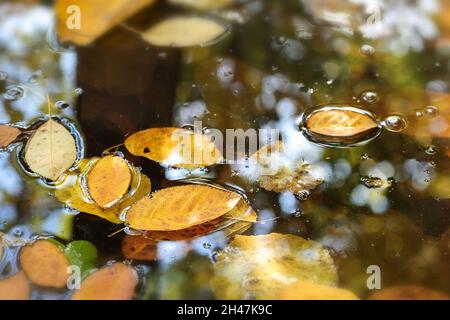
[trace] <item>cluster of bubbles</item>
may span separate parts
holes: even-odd
[[[417,110],[415,113],[416,118],[422,118],[425,116],[432,118],[437,116],[439,113],[438,108],[434,106],[428,106],[421,110]]]

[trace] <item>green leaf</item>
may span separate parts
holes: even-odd
[[[97,257],[97,250],[95,246],[89,242],[82,240],[74,241],[68,244],[64,250],[64,253],[69,260],[71,264],[80,267],[80,270],[82,279],[89,275],[92,270],[96,268],[95,264]]]

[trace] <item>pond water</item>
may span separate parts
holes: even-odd
[[[230,25],[230,33],[211,46],[183,49],[154,47],[132,30],[145,30],[157,17],[190,10],[162,2],[141,11],[88,46],[64,46],[56,41],[51,3],[47,1],[0,2],[0,123],[13,123],[20,127],[27,127],[48,113],[47,93],[54,102],[53,114],[68,119],[80,133],[85,158],[101,156],[106,149],[122,143],[131,134],[147,128],[192,126],[198,120],[204,128],[227,129],[278,129],[291,161],[309,163],[311,173],[323,182],[315,188],[304,188],[297,193],[268,191],[253,180],[252,174],[235,166],[223,164],[192,172],[163,167],[145,158],[133,156],[123,148],[124,156],[152,180],[152,191],[176,184],[178,179],[199,178],[236,189],[245,194],[258,216],[258,221],[243,234],[256,235],[272,233],[290,234],[317,241],[330,250],[338,271],[339,287],[349,289],[364,299],[373,293],[367,286],[369,266],[380,267],[382,288],[398,285],[418,285],[450,293],[450,144],[450,27],[445,17],[450,8],[446,1],[374,1],[381,6],[380,16],[366,14],[370,1],[356,1],[359,5],[336,5],[336,1],[324,1],[323,8],[310,1],[287,1],[241,0],[229,8],[208,14]],[[26,173],[19,163],[20,146],[0,152],[0,231],[20,242],[40,236],[52,236],[65,243],[75,240],[89,240],[98,250],[97,268],[113,261],[125,261],[120,247],[125,234],[121,226],[65,206],[54,197],[54,187]],[[190,241],[163,241],[158,244],[161,255],[157,261],[129,261],[139,274],[138,299],[215,299],[210,285],[215,257],[230,239],[219,231]],[[317,141],[300,129],[302,115],[320,107],[336,105],[357,108],[374,117],[379,126],[370,136],[347,143]],[[19,246],[7,249],[0,261],[0,279],[20,270],[17,257]],[[69,291],[33,286],[31,299],[64,299],[69,297]]]

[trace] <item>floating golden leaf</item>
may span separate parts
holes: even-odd
[[[37,129],[25,145],[25,151],[24,155],[25,161],[31,171],[35,172],[41,176],[55,181],[66,171],[73,166],[77,157],[77,149],[75,139],[68,129],[57,121],[50,119],[37,128]]]
[[[129,188],[132,178],[130,169],[127,161],[120,157],[116,156],[107,156],[100,159],[89,172],[87,176],[87,184],[89,193],[93,200],[103,209],[111,207],[113,205],[125,195]]]
[[[179,128],[167,127],[165,128],[153,128],[144,130],[133,134],[126,139],[125,144],[128,151],[134,155],[146,157],[163,165],[188,168],[194,168],[207,166],[215,164],[219,162],[223,159],[222,154],[208,136]]]
[[[315,140],[319,142],[329,143],[336,142],[344,142],[354,143],[365,140],[373,137],[380,132],[380,126],[371,114],[362,109],[353,107],[337,106],[323,107],[314,111],[305,117],[304,121],[304,125],[307,130],[306,133],[311,136]]]
[[[158,23],[151,27],[142,34],[143,39],[155,46],[176,47],[184,47],[203,46],[208,44],[217,39],[227,31],[226,27],[222,24],[211,19],[192,16],[178,16],[169,18]]]
[[[0,281],[0,300],[28,300],[30,296],[30,288],[29,281],[22,270],[14,275]]]
[[[337,281],[337,271],[329,252],[316,242],[292,235],[272,234],[253,236],[245,236],[237,235],[231,243],[218,255],[218,259],[214,266],[214,276],[211,282],[211,286],[218,299],[277,299],[280,295],[281,290],[287,286],[298,281],[307,281],[322,285],[335,286]]]
[[[27,276],[34,284],[46,287],[62,288],[65,287],[68,277],[67,269],[70,264],[62,249],[52,242],[47,240],[39,240],[31,245],[22,248],[20,254],[20,263],[23,270]]]
[[[115,203],[112,207],[103,209],[94,202],[85,191],[83,185],[83,175],[88,173],[95,163],[99,161],[99,158],[82,159],[78,165],[79,171],[71,174],[66,180],[65,184],[56,189],[55,194],[56,198],[70,207],[79,211],[95,215],[117,224],[122,223],[119,217],[124,210],[135,202],[149,194],[151,189],[151,183],[149,178],[140,172],[137,168],[130,166],[132,178],[130,185],[130,190],[129,194],[121,198],[119,202]]]
[[[107,32],[120,23],[133,15],[145,7],[155,2],[155,0],[56,0],[54,9],[56,13],[57,23],[56,27],[59,38],[62,42],[71,42],[78,45],[86,45],[91,43],[99,37]]]
[[[358,300],[358,297],[352,292],[348,290],[343,289],[330,286],[322,285],[305,281],[300,281],[293,284],[289,285],[281,291],[280,299],[285,300]]]
[[[450,296],[446,293],[421,286],[417,285],[403,285],[401,286],[396,286],[383,289],[371,295],[368,299],[375,300],[449,300]]]
[[[172,231],[185,229],[217,218],[225,214],[235,207],[237,203],[241,200],[241,196],[235,193],[210,186],[195,184],[165,188],[152,194],[151,197],[146,197],[133,204],[126,214],[126,221],[131,228],[139,230],[164,231]]]
[[[114,263],[113,265],[104,267],[91,274],[83,281],[82,281],[80,289],[76,290],[71,299],[74,300],[129,300],[133,298],[135,294],[135,289],[138,283],[138,278],[135,270],[131,266],[120,263]]]
[[[20,134],[21,134],[21,130],[17,128],[6,125],[0,125],[0,148],[2,148],[6,147],[15,141]]]

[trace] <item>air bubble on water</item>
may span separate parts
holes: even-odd
[[[380,99],[378,94],[376,92],[372,91],[366,91],[362,93],[361,98],[366,102],[370,104],[374,104],[378,102],[379,102]]]
[[[83,94],[83,89],[81,88],[77,88],[73,90],[73,94],[76,96],[79,96]]]
[[[13,101],[18,100],[24,96],[25,91],[23,87],[18,85],[11,85],[6,87],[6,91],[3,95],[4,99],[7,100]]]
[[[0,71],[0,81],[4,81],[8,79],[8,73],[4,71]]]
[[[203,243],[203,248],[205,249],[209,249],[213,246],[209,243]]]
[[[382,123],[382,124],[388,131],[395,132],[400,132],[404,130],[407,126],[407,122],[406,121],[402,116],[398,115],[389,115]]]
[[[301,190],[297,192],[294,195],[297,200],[302,201],[307,200],[309,198],[310,194],[311,193],[307,190]]]
[[[383,186],[384,185],[384,181],[382,178],[371,176],[364,176],[360,178],[360,182],[368,188],[379,188]]]
[[[362,155],[361,153],[360,159],[362,160],[366,160],[370,158],[369,154],[367,153],[363,153]]]
[[[426,154],[431,156],[436,154],[437,152],[437,148],[434,146],[428,146],[425,150],[425,152]]]
[[[367,56],[371,56],[375,54],[375,48],[373,46],[366,44],[365,44],[360,47],[360,52],[365,55]]]
[[[182,126],[182,130],[183,129],[190,131],[194,131],[195,129],[194,125],[190,124],[186,124]]]
[[[422,118],[424,115],[422,111],[419,110],[415,112],[415,117],[418,118]]]
[[[438,108],[434,106],[426,106],[424,112],[425,110],[425,114],[429,117],[436,117],[439,113]]]
[[[65,101],[57,101],[55,104],[56,108],[60,110],[66,109],[66,108],[70,107],[70,104]]]

